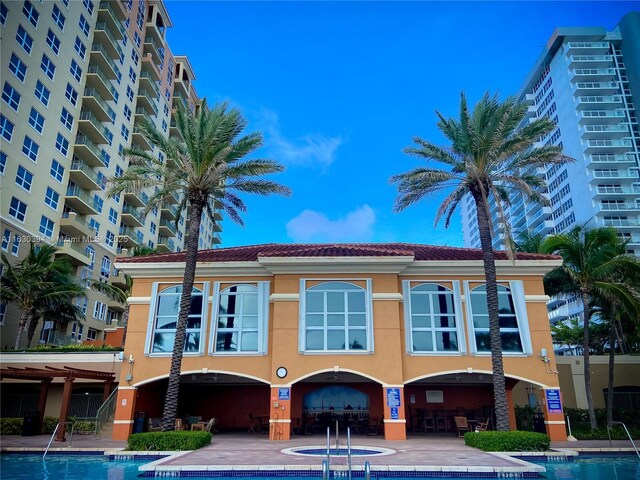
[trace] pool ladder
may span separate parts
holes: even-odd
[[[348,467],[347,471],[334,471],[334,478],[342,477],[352,480],[352,468],[351,445],[350,427],[347,427],[347,463]],[[330,427],[327,427],[327,441],[326,448],[327,458],[322,461],[322,480],[330,480],[331,473],[330,466],[331,455],[330,453],[331,449],[330,444]],[[371,478],[370,462],[365,460],[364,467],[364,476],[365,480],[370,480]],[[339,437],[338,424],[336,421],[336,440],[335,445],[337,454],[339,454]]]
[[[70,424],[71,426],[69,442],[69,446],[71,446],[73,435],[74,422],[70,421],[66,421],[68,422],[59,422],[56,426],[51,437],[43,455],[43,461],[46,456],[60,426],[61,425],[63,425]]]
[[[611,424],[618,424],[622,425],[635,451],[635,452],[638,456],[640,459],[640,453],[631,436],[626,426],[623,422],[616,421],[612,421]],[[610,431],[611,429],[611,425],[607,423],[607,432],[608,432],[610,447],[611,445],[611,435]]]

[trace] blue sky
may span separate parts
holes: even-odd
[[[261,130],[266,142],[256,156],[274,159],[286,165],[286,172],[273,178],[293,189],[292,197],[244,197],[248,206],[244,229],[225,219],[222,247],[271,242],[406,242],[462,246],[461,219],[455,216],[449,229],[433,225],[434,213],[443,197],[431,197],[397,215],[391,210],[397,192],[388,177],[418,166],[418,160],[401,153],[416,135],[446,145],[436,126],[435,109],[447,115],[456,115],[461,90],[473,104],[487,90],[505,95],[515,94],[555,28],[562,26],[601,26],[612,30],[624,14],[639,6],[633,2],[257,2],[168,1],[167,6],[174,27],[167,33],[173,54],[188,55],[197,76],[195,84],[198,95],[212,103],[226,99],[241,110],[250,123],[246,132]]]

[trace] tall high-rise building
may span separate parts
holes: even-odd
[[[135,122],[145,117],[168,135],[179,135],[171,125],[172,112],[179,101],[192,110],[200,108],[200,101],[193,86],[195,75],[186,57],[172,55],[165,34],[172,23],[162,0],[119,1],[113,0],[45,1],[0,1],[2,98],[0,106],[0,172],[2,184],[1,221],[2,253],[17,262],[27,254],[30,241],[56,243],[59,247],[58,254],[67,257],[77,269],[77,277],[88,287],[91,281],[102,281],[125,287],[124,276],[112,267],[116,255],[130,254],[138,246],[154,248],[160,252],[179,251],[184,247],[187,218],[183,215],[176,229],[174,222],[178,216],[178,197],[143,216],[142,212],[152,191],[107,196],[107,178],[123,174],[128,165],[122,151],[131,146],[152,152],[159,159],[166,160],[140,133]],[[101,341],[105,330],[118,324],[125,307],[92,289],[88,288],[86,298],[77,300],[87,319],[80,323],[61,324],[54,319],[47,319],[39,325],[33,342],[57,344],[90,340]],[[13,346],[20,311],[13,304],[0,306],[0,324],[3,346]],[[203,222],[201,248],[210,248],[220,243],[220,225],[213,226],[208,218]]]
[[[640,11],[627,13],[612,32],[600,27],[560,28],[553,34],[525,81],[518,95],[519,100],[528,104],[528,113],[522,124],[547,116],[557,127],[537,145],[560,145],[565,154],[575,159],[575,163],[551,167],[534,173],[545,176],[547,187],[545,194],[550,202],[549,207],[530,202],[518,195],[511,198],[512,204],[506,213],[514,237],[524,230],[543,235],[563,232],[577,225],[588,223],[593,226],[614,226],[622,238],[629,239],[628,251],[640,256],[640,178],[639,174],[640,142],[637,109],[640,104]],[[465,246],[480,247],[475,207],[471,198],[463,200],[462,221]],[[555,300],[549,304],[551,321],[555,322],[576,316],[580,307],[578,299]],[[491,212],[494,228],[494,248],[504,248],[504,232],[500,227],[496,205],[491,201]]]

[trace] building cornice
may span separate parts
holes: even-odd
[[[198,262],[196,269],[196,277],[241,277],[272,276],[272,273],[257,262]],[[185,269],[185,262],[151,262],[147,263],[133,262],[120,262],[116,261],[114,265],[116,269],[120,270],[134,278],[154,278],[183,277]]]
[[[412,263],[414,256],[395,256],[355,257],[351,256],[329,257],[260,257],[257,261],[273,274],[295,274],[330,273],[334,274],[343,273],[399,273]]]
[[[461,276],[478,275],[485,276],[484,265],[482,260],[473,260],[439,261],[435,260],[433,261],[415,261],[399,274],[403,276],[416,275],[452,275]],[[555,268],[562,265],[562,259],[556,260],[495,260],[497,274],[501,276],[511,275],[524,276],[539,276],[544,275]]]

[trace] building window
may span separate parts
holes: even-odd
[[[19,251],[21,243],[21,239],[18,235],[14,235],[14,236],[11,249],[11,254],[15,256],[18,256]]]
[[[112,223],[113,225],[117,225],[118,213],[116,210],[110,207],[109,210],[109,214],[108,218],[111,224]]]
[[[16,40],[19,45],[24,49],[27,54],[31,53],[33,42],[32,38],[21,25],[19,25],[16,36]]]
[[[25,221],[24,220],[26,215],[27,205],[23,202],[15,197],[12,196],[9,209],[9,215],[15,218],[21,222]]]
[[[37,158],[39,150],[39,145],[29,137],[25,136],[22,147],[22,153],[35,162]]]
[[[80,82],[82,75],[82,70],[77,62],[73,59],[72,59],[70,68],[70,72],[74,79],[78,82]]]
[[[1,303],[0,304],[0,325],[4,325],[5,316],[6,312],[7,303],[5,302]]]
[[[76,36],[74,47],[75,50],[78,54],[81,59],[84,60],[86,55],[86,47],[79,37]]]
[[[46,216],[42,215],[40,224],[39,228],[39,232],[49,238],[51,238],[53,235],[54,226],[54,222]]]
[[[62,183],[64,175],[64,167],[58,162],[54,159],[53,158],[50,173],[53,178],[59,182]]]
[[[31,110],[28,122],[30,126],[32,126],[37,133],[42,133],[44,125],[45,120],[44,116],[39,113],[36,109],[32,107]]]
[[[371,281],[352,283],[340,281],[318,282],[311,286],[309,281],[302,280],[303,297],[301,303],[301,316],[300,341],[301,351],[311,352],[318,351],[373,351],[373,345],[370,301]]]
[[[180,299],[182,292],[182,286],[172,286],[155,284],[156,292],[154,306],[150,320],[151,324],[148,330],[147,347],[148,353],[171,353],[173,349],[178,316]],[[207,284],[199,284],[200,288],[194,286],[191,297],[191,305],[187,321],[184,353],[201,353],[203,345],[201,341],[206,321],[206,312]]]
[[[111,264],[111,260],[108,256],[104,255],[101,264],[100,277],[104,279],[108,279],[110,274]]]
[[[58,133],[55,146],[56,146],[56,149],[66,157],[68,152],[69,142],[61,133]]]
[[[38,80],[36,86],[35,91],[34,93],[37,99],[41,101],[42,102],[44,106],[48,106],[48,104],[50,96],[50,91]]]
[[[98,212],[99,213],[101,214],[103,209],[104,201],[97,193],[93,195],[93,200],[94,206]]]
[[[10,230],[6,229],[5,229],[3,233],[1,248],[4,252],[8,250],[8,245],[10,240],[11,234]]]
[[[3,27],[5,25],[7,16],[8,14],[8,10],[4,2],[0,2],[0,23]]]
[[[63,125],[70,131],[72,130],[73,122],[74,118],[70,113],[65,107],[62,107],[61,115],[60,120]]]
[[[133,101],[134,93],[130,86],[127,86],[126,93],[126,95],[129,100],[129,101]]]
[[[10,71],[22,82],[24,81],[26,75],[27,67],[23,61],[13,52],[10,60],[9,67]]]
[[[29,0],[25,0],[23,7],[22,12],[30,23],[36,28],[38,23],[39,16],[39,12],[35,8]]]
[[[215,340],[210,341],[210,353],[266,353],[267,347],[268,306],[269,282],[259,282],[255,284],[246,284],[224,285],[216,282],[214,299],[216,299],[214,307],[215,317],[212,322],[215,326]]]
[[[90,0],[83,0],[83,4],[84,6],[87,10],[90,15],[92,15],[94,7],[94,5],[92,1]]]
[[[85,249],[85,253],[88,258],[90,259],[90,264],[86,267],[89,272],[91,272],[92,271],[95,265],[95,250],[91,245],[87,245]]]
[[[96,301],[94,306],[93,317],[99,320],[104,321],[105,319],[107,306],[106,304],[99,301]]]
[[[444,285],[432,283],[412,282],[406,281],[403,286],[403,292],[405,300],[406,340],[407,351],[411,353],[458,353],[464,350],[462,345],[464,337],[461,319],[458,312],[460,311],[459,302],[460,297],[457,284]]]
[[[46,76],[52,80],[54,79],[55,71],[56,67],[55,65],[49,58],[46,54],[43,54],[40,66],[41,70],[45,73]]]
[[[3,138],[9,142],[10,142],[13,134],[14,124],[7,119],[7,118],[0,114],[0,133]]]
[[[65,21],[65,17],[60,10],[57,5],[54,4],[52,13],[52,17],[57,26],[63,31],[64,29]]]
[[[87,340],[96,340],[97,338],[98,331],[95,329],[89,328],[87,334]]]
[[[33,174],[27,170],[21,165],[19,165],[17,171],[15,180],[16,184],[24,189],[29,193],[31,188],[33,178]]]
[[[100,229],[100,224],[95,218],[91,218],[89,222],[89,227],[91,231],[95,232],[96,237],[99,233]]]
[[[129,129],[123,124],[121,127],[121,135],[125,141],[128,141],[129,131]]]
[[[88,22],[85,17],[81,14],[80,17],[79,22],[79,26],[81,30],[86,37],[88,37],[90,29],[89,23]]]
[[[46,40],[47,44],[51,49],[54,53],[56,55],[58,55],[60,47],[60,41],[56,35],[55,35],[51,29],[49,29],[47,35]]]
[[[132,114],[130,107],[127,105],[125,105],[123,111],[124,111],[125,119],[126,117],[127,121],[130,121],[131,117],[131,112]]]
[[[4,176],[7,160],[7,156],[4,152],[0,151],[0,174]]]
[[[52,209],[57,210],[59,202],[59,197],[60,197],[59,193],[58,193],[50,187],[47,187],[47,189],[45,197],[45,204],[52,208]]]
[[[115,240],[115,236],[113,232],[107,230],[105,240],[106,245],[112,248],[114,247]]]
[[[10,108],[17,112],[19,107],[19,104],[21,96],[16,89],[7,82],[4,83],[2,94],[2,99],[8,104]]]
[[[499,284],[498,289],[499,319],[503,353],[519,354],[531,352],[524,296],[521,282],[511,281],[507,286]],[[471,300],[467,302],[471,348],[474,353],[490,353],[489,319],[486,296],[486,286],[482,283],[471,290],[472,285],[467,284],[467,290],[471,289],[467,297]]]
[[[71,86],[68,82],[66,88],[65,93],[65,99],[66,97],[73,106],[76,106],[78,97],[77,91]]]

